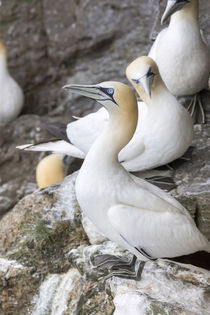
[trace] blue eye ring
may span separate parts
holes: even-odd
[[[106,94],[113,95],[114,93],[114,89],[112,88],[108,88],[106,92],[108,93]]]

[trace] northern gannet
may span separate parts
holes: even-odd
[[[50,155],[43,158],[38,164],[36,170],[36,178],[37,184],[39,188],[44,188],[56,183],[62,180],[67,174],[68,167],[66,159],[67,157],[63,155],[59,154],[50,154]]]
[[[190,215],[182,205],[172,197],[157,187],[127,172],[118,160],[118,154],[131,139],[136,129],[138,113],[136,98],[131,88],[124,84],[117,82],[103,82],[96,85],[68,85],[64,87],[72,92],[92,98],[105,107],[109,114],[109,120],[103,131],[91,147],[80,170],[75,184],[76,194],[80,207],[101,232],[111,240],[130,251],[134,256],[142,260],[139,267],[138,276],[140,276],[145,261],[150,259],[165,258],[182,262],[184,255],[185,263],[192,263],[190,258],[204,254],[209,259],[196,265],[210,270],[210,243],[199,231]],[[100,256],[100,265],[115,264],[117,260],[106,256],[104,263]],[[120,276],[125,276],[122,270],[114,272]],[[125,263],[118,261],[125,270]],[[135,257],[132,262],[132,268],[135,261]]]
[[[207,86],[210,70],[210,52],[209,48],[203,39],[200,31],[199,20],[199,0],[168,0],[166,8],[161,20],[162,24],[170,18],[169,26],[161,31],[157,37],[149,53],[149,57],[153,58],[156,62],[163,80],[171,93],[176,96],[183,96],[196,94]],[[200,99],[198,99],[199,108],[195,109],[197,97],[197,95],[188,107],[192,115],[197,113],[195,112],[200,109],[201,118],[201,122],[205,123],[205,116]]]
[[[126,72],[127,77],[143,101],[139,111],[139,119],[136,131],[134,136],[126,147],[119,153],[119,160],[124,162],[122,163],[125,168],[132,171],[144,170],[160,166],[169,163],[183,155],[191,144],[193,135],[193,127],[192,120],[189,114],[169,91],[162,80],[156,63],[150,57],[140,57],[135,60],[127,67]]]
[[[12,121],[19,115],[23,105],[24,98],[23,93],[20,87],[16,82],[11,76],[8,71],[7,64],[7,53],[6,48],[2,40],[0,38],[0,124],[4,124],[8,123]]]
[[[127,67],[126,72],[127,77],[134,87],[144,102],[138,102],[139,117],[137,129],[131,141],[119,154],[119,159],[124,167],[129,171],[141,171],[157,167],[168,163],[182,156],[191,144],[193,133],[193,129],[192,120],[188,112],[179,104],[174,96],[168,91],[159,74],[158,68],[153,60],[148,57],[140,57],[135,60]],[[103,108],[94,113],[90,114],[74,122],[68,124],[66,130],[66,137],[72,144],[63,141],[57,142],[53,142],[45,144],[19,146],[20,149],[43,151],[46,149],[58,152],[56,149],[80,158],[84,158],[93,143],[108,122],[108,112]]]

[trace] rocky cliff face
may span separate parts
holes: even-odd
[[[95,83],[106,80],[118,80],[126,83],[124,72],[128,63],[137,57],[147,53],[151,45],[151,38],[161,29],[159,19],[166,1],[112,0],[71,0],[67,1],[41,0],[13,1],[2,0],[0,8],[0,34],[7,46],[10,72],[24,89],[26,100],[22,114],[16,121],[5,127],[0,125],[0,216],[7,213],[0,222],[0,306],[0,314],[80,314],[112,314],[115,307],[115,314],[141,314],[209,314],[209,277],[202,273],[194,273],[163,262],[149,263],[141,282],[113,279],[103,283],[97,280],[100,275],[93,269],[88,257],[97,252],[105,252],[114,251],[120,255],[128,255],[110,242],[91,246],[81,224],[80,211],[75,200],[73,185],[76,174],[66,180],[60,185],[41,191],[36,191],[34,175],[35,167],[44,154],[16,151],[15,145],[42,140],[48,136],[42,127],[45,122],[61,121],[65,123],[70,121],[73,115],[80,116],[96,109],[97,105],[93,101],[65,94],[60,88],[67,83]],[[208,124],[204,126],[196,126],[192,160],[184,164],[175,171],[175,179],[179,187],[172,193],[181,200],[191,212],[201,230],[210,239],[210,225],[209,144],[210,128]],[[200,13],[201,27],[208,42],[210,42],[210,31],[208,15],[210,5],[208,1],[200,1]],[[210,104],[209,91],[203,93],[208,119],[210,115]],[[96,234],[88,236],[92,243],[99,243],[105,240]],[[91,230],[88,224],[84,224],[87,234]],[[26,197],[16,204],[25,195]]]
[[[131,315],[148,314],[179,315],[183,314],[204,315],[209,314],[210,302],[209,290],[210,286],[210,279],[209,274],[202,271],[191,271],[175,264],[160,260],[156,262],[147,262],[140,281],[121,279],[114,277],[107,280],[102,279],[108,274],[106,270],[98,270],[92,265],[93,257],[97,254],[115,254],[127,260],[131,260],[131,254],[121,249],[115,244],[103,238],[87,219],[82,220],[85,224],[81,224],[81,213],[75,197],[74,185],[77,172],[66,178],[62,183],[24,197],[9,213],[4,216],[0,222],[0,302],[2,314],[21,315],[29,314],[38,315],[109,314]],[[187,197],[181,202],[193,210],[192,201]]]

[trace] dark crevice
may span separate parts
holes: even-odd
[[[45,42],[44,48],[45,56],[45,57],[50,58],[48,54],[48,47],[49,39],[47,34],[45,25],[44,20],[44,6],[43,2],[45,1],[40,0],[41,16],[41,28],[43,36],[45,39],[44,43]]]
[[[199,228],[200,218],[200,213],[198,203],[196,200],[196,204],[194,216],[194,220],[197,227]]]

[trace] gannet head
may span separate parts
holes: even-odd
[[[110,142],[109,145],[109,151],[113,153],[117,159],[118,154],[123,147],[129,142],[133,135],[135,131],[137,125],[138,117],[138,112],[137,101],[134,93],[131,88],[124,84],[119,82],[108,81],[93,85],[77,85],[73,84],[64,86],[64,89],[67,89],[74,93],[76,93],[93,99],[97,101],[101,104],[108,110],[109,114],[109,122],[105,129],[105,135],[109,135]]]
[[[0,37],[0,55],[4,57],[6,60],[7,53],[6,46],[5,46],[3,41]]]
[[[198,10],[197,5],[198,7],[198,0],[168,0],[166,8],[164,12],[161,20],[161,24],[164,24],[171,16],[171,15],[180,10],[184,8],[188,8],[190,9],[194,7],[196,7]]]
[[[131,88],[124,84],[119,82],[112,81],[102,82],[98,84],[94,85],[79,85],[73,84],[67,85],[62,88],[69,90],[73,93],[76,93],[90,98],[95,100],[101,104],[110,112],[115,112],[120,110],[127,111],[136,110],[137,107],[136,98]]]
[[[60,154],[50,154],[41,160],[37,166],[36,171],[36,178],[37,184],[39,188],[44,188],[56,183],[63,179],[67,174],[67,169],[66,165],[65,156]]]
[[[130,64],[128,66],[126,70],[126,75],[128,79],[137,91],[143,100],[147,103],[148,101],[152,96],[152,90],[155,83],[155,77],[159,75],[159,71],[157,66],[155,62],[151,58],[146,56],[143,56],[136,59]]]

